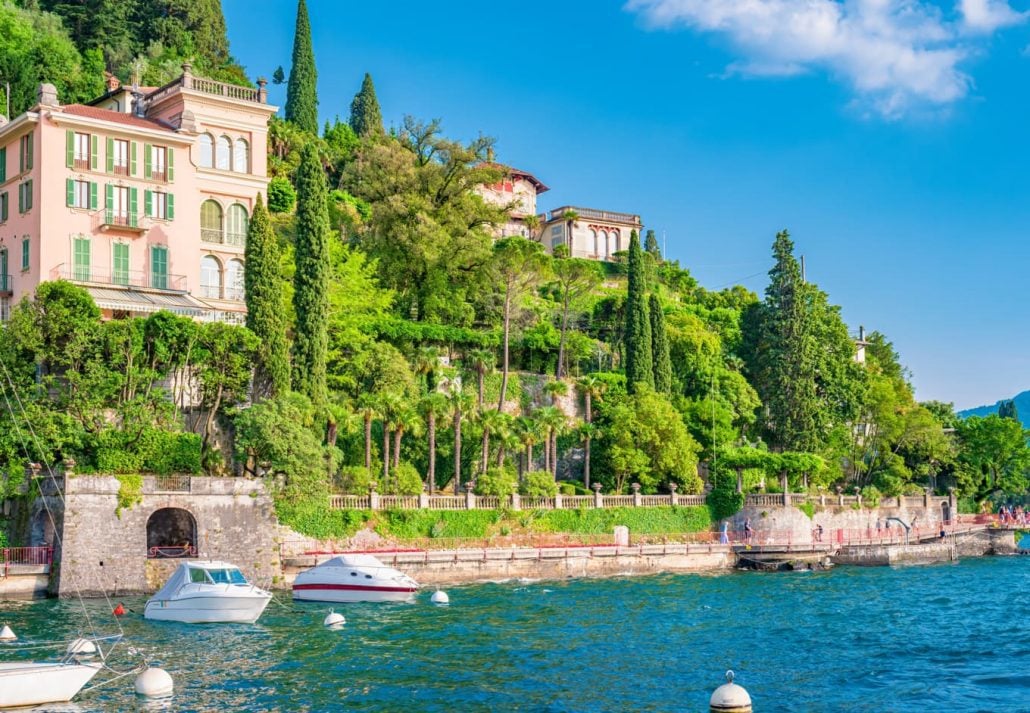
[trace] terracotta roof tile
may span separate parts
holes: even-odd
[[[79,104],[71,104],[63,107],[63,112],[67,114],[109,121],[135,127],[153,130],[174,131],[174,127],[162,121],[139,117],[131,114]]]

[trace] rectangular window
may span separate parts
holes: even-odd
[[[168,219],[168,194],[161,192],[148,192],[149,196],[149,201],[146,214],[150,217],[161,219]]]
[[[11,304],[11,298],[3,295],[0,299],[0,322],[6,322],[10,320]]]
[[[9,265],[8,252],[6,248],[0,250],[0,292],[8,292],[12,290],[11,279],[9,272]]]
[[[9,195],[6,191],[0,194],[0,223],[6,222],[8,218],[8,213]]]
[[[130,158],[129,159],[130,148],[129,146],[130,142],[126,140],[112,140],[110,143],[112,172],[117,174],[128,175]]]
[[[89,238],[73,238],[73,279],[79,281],[90,281],[91,275],[91,248]]]
[[[25,213],[31,210],[33,198],[32,185],[32,181],[30,180],[19,184],[19,213]]]
[[[19,140],[19,172],[22,173],[33,169],[33,132],[29,132]]]
[[[166,247],[162,246],[152,246],[151,251],[151,287],[157,289],[168,289],[168,252]]]
[[[74,168],[81,170],[89,170],[91,166],[91,157],[92,153],[91,149],[92,143],[90,134],[76,132],[74,136]]]
[[[91,186],[90,182],[77,180],[67,179],[67,198],[69,207],[87,209],[91,207]]]
[[[146,157],[149,163],[149,170],[148,177],[157,181],[168,181],[168,151],[165,147],[157,146],[149,146],[149,152]]]
[[[22,270],[26,271],[30,269],[30,241],[28,236],[24,236],[22,242]]]
[[[115,243],[113,246],[113,271],[112,269],[113,283],[121,285],[129,285],[129,245],[126,243]]]

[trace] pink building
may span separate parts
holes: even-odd
[[[505,172],[502,178],[497,184],[480,186],[478,191],[485,201],[498,206],[511,208],[509,221],[498,228],[497,238],[520,236],[536,240],[538,229],[531,232],[525,223],[525,219],[536,214],[537,197],[550,189],[532,174],[515,168],[498,164],[491,164]]]
[[[108,93],[86,105],[62,105],[52,85],[41,85],[38,105],[11,121],[0,120],[0,319],[8,319],[11,306],[45,280],[66,279],[85,287],[107,317],[145,315],[161,309],[206,320],[242,322],[245,313],[243,286],[245,237],[253,202],[267,187],[266,152],[268,119],[278,108],[267,104],[263,81],[256,90],[194,77],[187,63],[182,76],[163,87],[128,89],[111,80]]]

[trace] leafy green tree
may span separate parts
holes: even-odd
[[[244,274],[247,311],[247,326],[260,340],[259,354],[255,372],[255,392],[262,395],[283,393],[289,389],[290,379],[289,350],[286,337],[286,320],[285,283],[280,270],[280,258],[277,239],[272,228],[262,197],[259,193],[249,225],[245,254],[246,270]]]
[[[279,176],[271,178],[268,187],[268,210],[274,213],[288,213],[292,211],[296,201],[296,192],[288,179]]]
[[[373,136],[378,136],[384,133],[382,117],[373,82],[370,74],[366,73],[359,91],[355,96],[351,104],[350,125],[356,135],[363,138]]]
[[[552,262],[560,306],[560,333],[558,357],[556,371],[556,377],[560,379],[565,371],[567,334],[570,326],[570,319],[579,303],[600,285],[602,278],[600,263],[592,260],[564,257],[556,257]]]
[[[626,323],[624,336],[626,353],[625,366],[628,390],[633,394],[637,389],[638,384],[654,387],[654,374],[651,327],[642,253],[638,234],[633,230],[630,240],[628,267],[628,286],[626,308]]]
[[[658,295],[651,293],[649,300],[649,313],[651,328],[654,377],[654,385],[657,392],[668,394],[672,392],[672,372],[670,348],[666,332],[665,316]]]
[[[998,415],[1003,418],[1008,418],[1016,421],[1020,421],[1015,401],[1013,400],[1007,400],[1000,403],[999,408]]]
[[[548,259],[539,243],[532,242],[520,237],[513,237],[500,240],[495,244],[492,271],[496,277],[502,296],[502,374],[498,410],[504,410],[510,365],[510,332],[512,318],[521,307],[521,302],[530,289],[546,277],[549,266]]]
[[[661,251],[654,230],[649,229],[646,234],[644,246],[644,251],[652,256],[656,263],[661,263],[662,259]]]
[[[972,416],[959,422],[957,432],[960,445],[959,458],[959,483],[963,493],[979,502],[996,493],[1026,493],[1030,468],[1030,449],[1027,445],[1028,432],[1015,420],[992,414],[986,417]]]
[[[291,68],[287,88],[287,99],[285,107],[285,118],[303,131],[313,135],[318,134],[318,115],[317,72],[312,44],[310,23],[305,0],[298,0],[298,5]]]
[[[326,367],[328,344],[327,324],[328,320],[330,263],[329,258],[329,229],[326,181],[314,145],[304,148],[302,161],[298,174],[298,201],[296,227],[295,264],[293,304],[296,316],[296,326],[293,345],[293,389],[307,395],[318,409],[327,405]]]
[[[259,346],[259,339],[247,329],[217,322],[201,325],[198,347],[202,354],[196,365],[201,392],[201,398],[206,410],[202,435],[204,446],[208,445],[212,436],[215,417],[228,406],[235,406],[247,397],[251,379],[251,371]]]

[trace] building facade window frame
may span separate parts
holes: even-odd
[[[161,245],[152,245],[150,252],[150,287],[157,289],[168,289],[168,250],[167,246]]]
[[[128,286],[130,282],[129,278],[130,274],[129,270],[130,260],[130,246],[127,242],[121,241],[116,241],[112,243],[112,283],[117,285]]]
[[[72,237],[72,279],[76,281],[87,282],[91,281],[92,271],[92,260],[91,241],[89,237],[81,234]]]
[[[213,299],[222,299],[223,273],[221,261],[214,255],[207,254],[201,257],[200,284],[200,291],[202,297]]]
[[[218,201],[209,197],[201,205],[201,238],[203,242],[216,243],[220,244],[224,242],[224,209]]]

